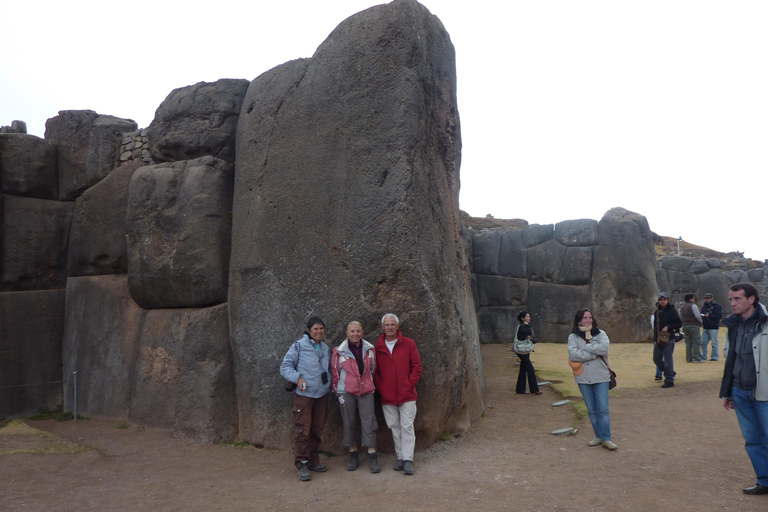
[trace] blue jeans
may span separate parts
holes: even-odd
[[[755,471],[757,484],[768,487],[768,401],[754,401],[754,390],[745,391],[733,385],[731,395],[739,423],[745,442],[745,448]]]
[[[719,359],[718,329],[703,329],[701,337],[701,343],[702,359],[707,360],[707,346],[711,339],[712,344],[711,360],[715,361]]]
[[[654,343],[653,360],[657,367],[657,370],[662,370],[664,374],[665,382],[673,384],[676,373],[674,370],[673,355],[675,345],[675,341],[670,341],[666,346],[662,347],[658,343]]]
[[[609,382],[592,384],[578,384],[580,390],[588,411],[589,418],[594,430],[595,436],[603,441],[611,441],[609,404]]]

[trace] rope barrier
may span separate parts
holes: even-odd
[[[6,389],[24,387],[40,386],[45,385],[56,384],[64,382],[62,381],[55,381],[51,382],[48,382],[32,384],[17,385],[5,386],[0,386],[0,389]]]

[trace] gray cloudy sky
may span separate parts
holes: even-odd
[[[423,4],[442,20],[456,46],[459,102],[463,141],[461,208],[472,215],[527,219],[532,224],[580,218],[599,219],[615,205],[646,215],[653,231],[725,252],[737,250],[756,260],[768,259],[765,196],[768,184],[768,2],[757,0],[733,2],[706,0],[623,1],[539,0],[478,1],[424,0]],[[173,88],[224,78],[252,78],[287,60],[308,56],[344,18],[378,3],[370,0],[284,0],[280,2],[221,0],[214,2],[157,0],[147,3],[72,0],[68,1],[0,2],[0,34],[3,44],[0,72],[0,126],[17,119],[27,121],[29,133],[43,137],[45,120],[61,110],[86,109],[135,120],[142,128],[150,124],[156,108]]]

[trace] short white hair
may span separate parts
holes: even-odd
[[[394,314],[392,313],[387,313],[382,317],[381,324],[383,325],[386,319],[389,318],[394,318],[395,321],[398,326],[399,326],[400,322],[398,317]]]

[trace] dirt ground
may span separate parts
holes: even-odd
[[[373,475],[364,464],[357,472],[346,472],[344,457],[324,459],[330,470],[307,483],[298,482],[290,451],[204,444],[173,438],[170,434],[133,427],[119,428],[120,422],[100,420],[58,422],[51,420],[26,422],[39,431],[0,429],[0,511],[180,511],[345,510],[376,509],[419,511],[445,510],[596,511],[768,511],[768,496],[743,496],[741,489],[755,482],[734,413],[725,411],[717,398],[719,383],[715,378],[696,383],[679,377],[674,389],[659,389],[648,370],[649,382],[645,389],[622,388],[622,369],[613,364],[619,375],[619,385],[610,401],[613,438],[620,448],[615,452],[586,445],[593,433],[587,418],[577,419],[573,406],[553,407],[552,403],[562,398],[553,386],[544,387],[542,396],[514,394],[515,357],[504,345],[491,345],[482,347],[490,404],[485,414],[470,431],[415,454],[416,475],[409,477],[391,470],[394,455],[381,453],[382,473]],[[707,366],[715,376],[723,366],[684,364],[679,350],[677,364],[688,373]],[[553,436],[551,430],[571,426],[579,428],[575,435]],[[34,448],[58,453],[29,453]]]

